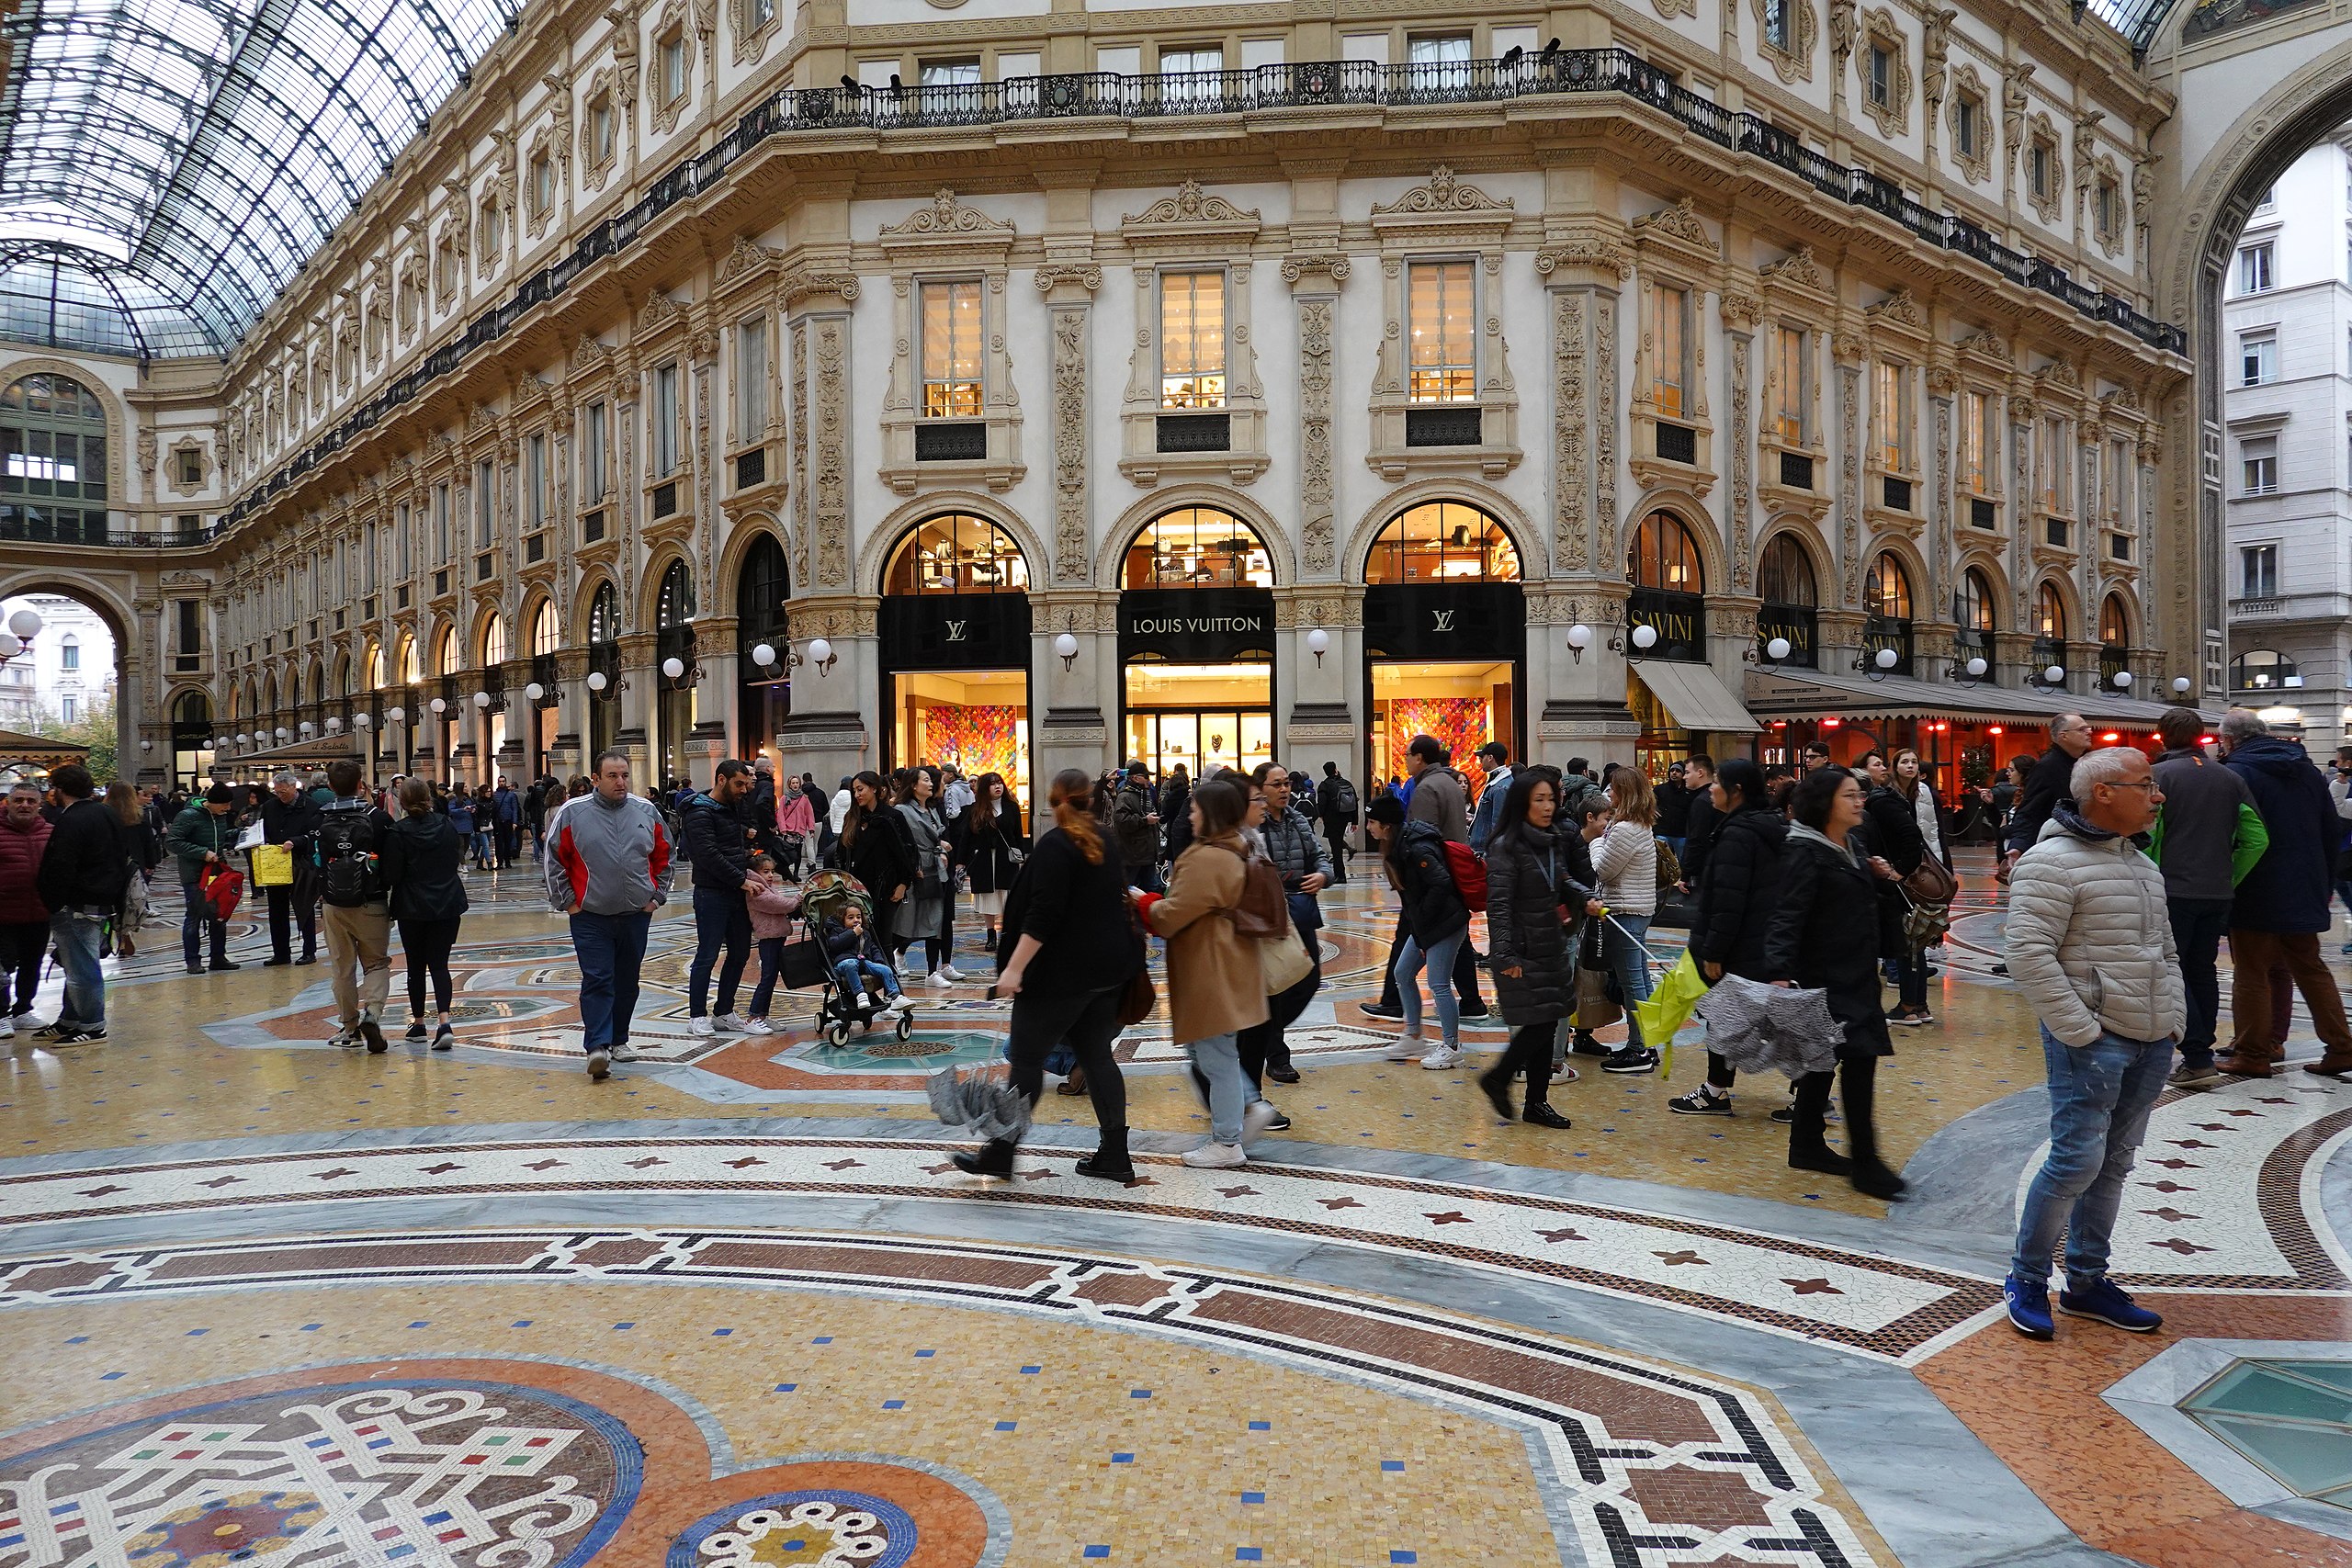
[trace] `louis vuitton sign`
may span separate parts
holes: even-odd
[[[1270,658],[1274,645],[1274,610],[1272,591],[1243,587],[1164,590],[1130,590],[1121,595],[1119,612],[1121,658],[1153,656],[1179,663],[1198,664],[1228,662],[1254,655]]]

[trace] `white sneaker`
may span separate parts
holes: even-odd
[[[730,1012],[715,1016],[711,1021],[714,1030],[720,1032],[746,1032],[744,1021],[739,1015]]]
[[[586,1066],[589,1077],[595,1081],[603,1081],[609,1076],[610,1055],[604,1051],[597,1051],[587,1054]]]
[[[1421,1066],[1425,1070],[1439,1071],[1453,1070],[1464,1062],[1464,1053],[1458,1049],[1449,1050],[1441,1045],[1421,1058]]]
[[[607,1055],[613,1064],[622,1064],[638,1062],[641,1059],[639,1054],[627,1044],[612,1046]]]
[[[902,993],[898,996],[887,998],[881,1010],[883,1013],[896,1014],[910,1012],[914,1005],[910,998]]]
[[[743,1033],[759,1036],[772,1035],[775,1031],[764,1018],[752,1018],[743,1021],[741,1028]]]
[[[961,983],[968,978],[950,964],[943,966],[937,973],[951,983]]]
[[[1240,1145],[1211,1143],[1185,1152],[1181,1157],[1185,1166],[1199,1168],[1227,1168],[1240,1167],[1246,1163],[1247,1156]]]
[[[1245,1146],[1253,1144],[1280,1119],[1280,1113],[1271,1102],[1260,1100],[1246,1105],[1243,1114],[1242,1142]]]
[[[1383,1053],[1383,1060],[1394,1062],[1420,1061],[1427,1050],[1426,1043],[1419,1038],[1399,1038]]]
[[[715,1032],[715,1025],[710,1018],[705,1016],[689,1019],[688,1032],[692,1036],[703,1038],[712,1037]]]
[[[926,976],[926,983],[935,987],[944,987],[954,983],[944,969],[932,973]]]

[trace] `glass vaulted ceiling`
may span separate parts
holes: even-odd
[[[235,344],[511,23],[521,0],[28,0],[4,26],[14,47],[11,74],[0,93],[0,334],[120,355],[224,354]],[[79,325],[112,310],[124,319],[91,324],[87,341],[73,341]],[[85,306],[53,309],[59,290]]]

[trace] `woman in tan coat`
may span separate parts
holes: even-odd
[[[1241,1030],[1268,1021],[1269,1013],[1262,972],[1254,942],[1236,935],[1229,914],[1241,897],[1248,851],[1239,832],[1249,804],[1248,794],[1228,777],[1205,780],[1193,791],[1189,808],[1193,841],[1175,863],[1166,896],[1136,895],[1147,925],[1167,942],[1168,990],[1172,1039],[1185,1049],[1209,1088],[1212,1142],[1182,1156],[1187,1165],[1216,1168],[1244,1164],[1243,1144],[1274,1118],[1240,1067],[1235,1035]]]

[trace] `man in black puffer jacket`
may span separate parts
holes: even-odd
[[[1770,805],[1760,768],[1747,759],[1729,759],[1716,777],[1726,805],[1717,818],[1690,936],[1690,952],[1711,984],[1728,973],[1760,981],[1767,978],[1766,939],[1780,894],[1781,862],[1787,831],[1787,819]],[[1668,1100],[1668,1111],[1683,1114],[1730,1115],[1735,1070],[1721,1055],[1710,1051],[1706,1081],[1690,1092]]]
[[[66,972],[65,998],[58,1021],[45,1032],[51,1046],[100,1042],[106,1038],[105,997],[100,954],[102,932],[120,899],[130,874],[123,826],[110,808],[96,797],[93,778],[84,765],[68,762],[51,773],[50,784],[65,804],[54,822],[35,881],[39,897],[51,912],[51,932]]]
[[[689,970],[689,1033],[706,1038],[718,1031],[739,1032],[742,1024],[733,1012],[736,992],[752,950],[749,908],[744,894],[751,848],[741,807],[753,786],[751,768],[740,760],[729,758],[718,763],[710,791],[687,795],[679,813],[681,844],[693,870],[693,903],[698,944]],[[723,945],[726,957],[718,971],[718,1017],[708,1016],[710,978]]]

